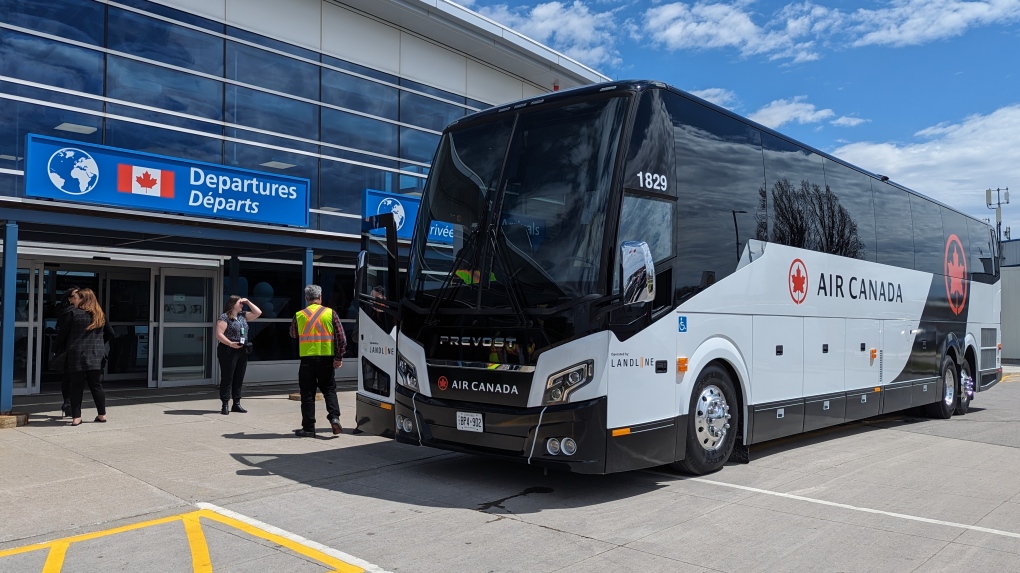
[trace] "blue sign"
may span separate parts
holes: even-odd
[[[29,134],[26,154],[25,195],[87,204],[102,205],[149,211],[168,212],[227,220],[308,227],[310,182],[304,179],[180,159],[49,137]]]
[[[397,239],[411,239],[420,204],[420,199],[412,196],[396,194],[370,189],[365,189],[363,195],[364,216],[372,216],[389,212],[393,213],[397,231]],[[432,221],[429,230],[428,242],[448,244],[453,244],[454,230],[453,225],[439,221]],[[383,235],[385,231],[381,229],[371,230],[372,235]]]
[[[686,333],[688,328],[687,321],[687,316],[679,316],[678,327],[680,333]]]

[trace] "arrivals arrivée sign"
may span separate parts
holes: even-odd
[[[310,182],[305,179],[156,155],[44,136],[29,134],[26,155],[25,196],[138,210],[175,213],[228,220],[302,227],[308,227]]]

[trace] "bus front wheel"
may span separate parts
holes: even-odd
[[[710,365],[701,372],[693,389],[689,411],[685,458],[673,464],[676,469],[686,473],[701,475],[719,470],[729,458],[733,450],[737,433],[739,413],[738,403],[733,383],[728,372],[719,366]]]

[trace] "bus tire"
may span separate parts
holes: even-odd
[[[970,391],[973,392],[974,388],[974,380],[970,365],[965,359],[961,365],[960,369],[959,392],[957,402],[954,413],[957,415],[965,415],[968,411],[971,400],[971,396],[967,390],[968,381],[969,379]]]
[[[942,374],[942,384],[943,394],[937,402],[926,405],[926,412],[929,417],[937,419],[950,419],[956,408],[959,393],[958,372],[955,361],[948,355],[944,357],[940,371]]]
[[[722,468],[732,453],[735,444],[740,412],[735,389],[729,374],[726,370],[716,365],[709,365],[700,374],[692,392],[687,424],[686,447],[685,458],[672,464],[674,468],[682,472],[697,475],[702,475],[714,472]]]

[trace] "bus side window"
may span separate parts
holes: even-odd
[[[676,149],[676,183],[678,199],[677,259],[683,263],[674,267],[673,274],[679,304],[733,273],[750,239],[767,240],[767,206],[762,204],[760,194],[765,188],[761,133],[747,123],[678,94],[670,94],[669,105]]]
[[[914,253],[910,203],[906,192],[887,183],[872,180],[874,193],[876,228],[877,262],[909,269],[914,268]]]

